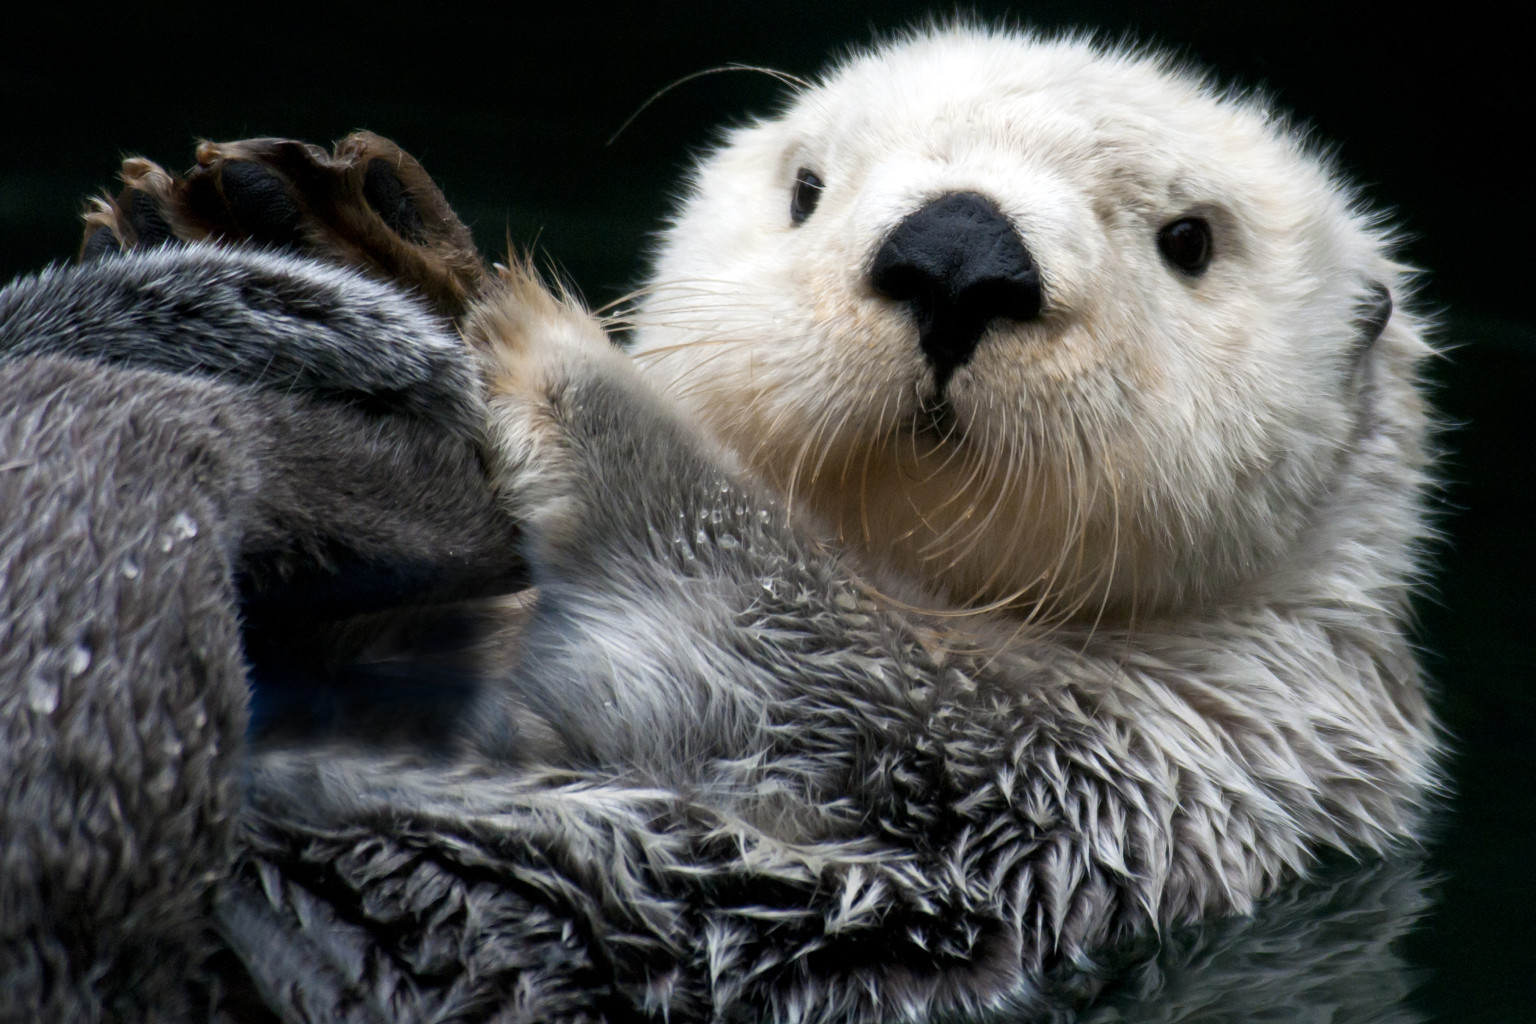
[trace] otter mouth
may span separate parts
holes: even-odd
[[[922,397],[919,401],[919,407],[913,416],[912,427],[916,437],[929,441],[937,447],[956,444],[964,441],[965,431],[948,397],[941,388],[934,394]]]

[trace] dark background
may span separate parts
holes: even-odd
[[[325,6],[55,5],[0,25],[0,281],[74,253],[82,197],[111,185],[120,156],[140,153],[178,170],[190,164],[194,139],[276,134],[326,143],[360,127],[392,137],[425,163],[488,252],[532,244],[598,304],[614,299],[638,280],[647,236],[659,223],[688,153],[708,143],[716,126],[772,107],[782,88],[768,76],[734,71],[680,84],[644,111],[613,144],[606,141],[655,91],[690,73],[738,61],[809,75],[832,53],[920,19],[930,6],[907,3],[698,3],[613,10],[574,3],[532,12],[505,6],[494,16],[384,3],[341,13]],[[974,5],[984,20],[1099,29],[1109,38],[1153,39],[1243,84],[1260,85],[1337,147],[1343,168],[1405,227],[1407,260],[1427,270],[1420,303],[1439,315],[1445,357],[1433,369],[1448,424],[1438,568],[1420,603],[1422,635],[1454,747],[1454,795],[1432,861],[1443,876],[1435,909],[1410,940],[1409,958],[1426,971],[1416,1001],[1436,1021],[1514,1021],[1536,1016],[1536,688],[1536,621],[1529,589],[1536,563],[1531,524],[1536,325],[1530,302],[1536,217],[1529,157],[1533,123],[1532,55],[1522,34],[1464,5],[1423,13],[1307,3],[1270,8],[1190,0],[1153,6],[1105,2]]]

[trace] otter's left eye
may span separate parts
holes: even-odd
[[[1206,220],[1198,217],[1186,217],[1174,221],[1163,227],[1158,234],[1159,250],[1172,266],[1187,276],[1201,276],[1209,266],[1212,256],[1212,239],[1210,226]]]
[[[824,186],[822,180],[813,172],[806,168],[802,168],[797,171],[794,188],[792,193],[790,213],[792,223],[798,225],[804,222],[814,210],[820,199]]]

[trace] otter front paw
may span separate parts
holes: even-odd
[[[329,155],[320,147],[292,140],[262,138],[226,143],[201,142],[196,151],[197,165],[178,176],[139,156],[125,160],[120,171],[125,186],[118,196],[96,199],[85,215],[86,231],[80,254],[85,261],[123,249],[158,245],[172,240],[246,242],[296,249],[328,261],[353,267],[416,291],[441,314],[458,319],[491,279],[469,232],[420,163],[389,140],[365,131],[344,138]]]
[[[463,322],[464,337],[480,358],[490,412],[487,457],[495,485],[516,518],[534,527],[544,539],[555,542],[575,535],[583,522],[581,437],[592,428],[591,409],[581,396],[597,381],[616,383],[621,391],[642,386],[627,358],[614,347],[601,325],[572,295],[554,296],[529,263],[515,260],[510,267],[499,267],[499,279],[470,311]]]

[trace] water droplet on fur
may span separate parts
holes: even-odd
[[[84,644],[77,644],[68,654],[65,664],[66,669],[71,676],[79,676],[88,669],[92,661],[92,653],[89,647]]]
[[[179,539],[189,539],[197,535],[199,528],[198,523],[185,513],[177,513],[170,525],[171,532]]]
[[[720,508],[715,508],[711,510],[709,518],[712,523],[717,525],[723,522],[724,514]]]
[[[29,679],[27,686],[27,696],[28,706],[35,712],[41,714],[50,714],[58,707],[59,691],[58,684],[37,674]]]
[[[695,542],[701,546],[707,545],[709,541],[709,537],[705,530],[699,529],[695,535]]]
[[[765,509],[758,511],[758,520],[763,523],[768,523],[770,519],[770,513]]]
[[[728,550],[740,547],[740,541],[734,536],[730,534],[722,534],[717,539],[716,543],[719,548]]]
[[[120,568],[121,575],[126,579],[133,580],[139,578],[142,572],[141,566],[132,556],[125,558]]]
[[[174,539],[170,533],[161,534],[158,545],[160,551],[168,553],[174,548]]]

